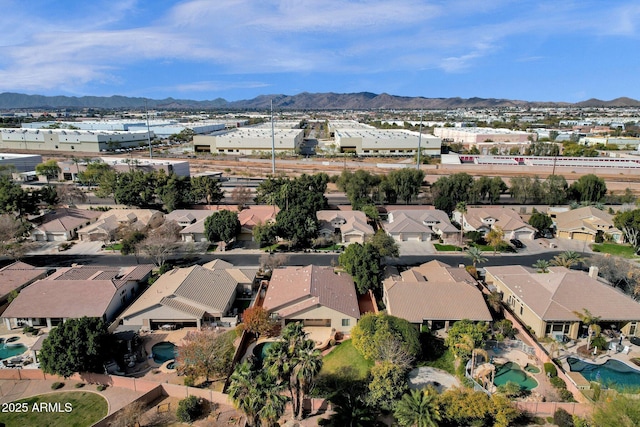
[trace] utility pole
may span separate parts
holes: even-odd
[[[420,117],[419,134],[418,143],[417,162],[416,167],[419,171],[420,168],[421,158],[421,140],[422,136],[423,116],[423,112],[421,109],[420,113]]]
[[[271,99],[271,126],[272,146],[272,175],[276,176],[275,175],[275,144],[274,123],[273,106],[273,102]]]
[[[149,116],[146,97],[145,99],[145,106],[146,116],[147,136],[148,140],[149,150],[150,159],[154,158],[153,157],[152,152],[152,147],[150,135]]]

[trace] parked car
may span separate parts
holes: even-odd
[[[519,249],[524,248],[524,244],[518,239],[511,239],[510,242],[512,244],[517,248]]]
[[[640,346],[640,337],[632,336],[630,339],[630,340],[632,344]]]

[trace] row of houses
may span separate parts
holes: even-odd
[[[76,266],[59,269],[52,273],[20,262],[0,269],[0,277],[12,277],[13,286],[23,289],[1,315],[8,329],[31,325],[51,328],[67,319],[84,316],[99,317],[108,322],[117,321],[129,330],[233,325],[239,322],[237,301],[260,299],[264,308],[283,323],[301,321],[306,326],[325,327],[348,334],[365,310],[361,308],[352,278],[330,267],[310,265],[276,268],[269,282],[260,281],[257,268],[237,267],[220,259],[206,264],[174,269],[164,274],[142,293],[141,286],[151,274],[152,265],[140,265],[128,267]],[[580,313],[587,310],[599,319],[604,329],[615,329],[627,336],[640,336],[640,304],[598,278],[597,269],[592,268],[589,274],[557,266],[543,272],[521,265],[485,267],[487,287],[499,292],[505,305],[539,337],[568,338],[575,339],[585,332],[581,327]],[[464,267],[456,267],[434,260],[406,270],[388,269],[383,284],[383,299],[387,313],[407,320],[418,327],[427,326],[431,331],[446,330],[455,322],[462,319],[489,322],[492,318],[480,286]],[[1,292],[8,292],[6,284]]]
[[[184,209],[173,211],[166,215],[157,210],[145,209],[115,209],[104,212],[71,208],[61,208],[33,219],[34,228],[31,234],[34,241],[66,241],[78,238],[82,241],[107,241],[119,227],[127,226],[142,230],[147,227],[154,228],[166,221],[175,221],[181,228],[181,240],[185,242],[206,242],[204,220],[214,212],[212,210]],[[387,220],[381,222],[382,228],[398,242],[407,241],[425,242],[438,239],[446,243],[459,243],[459,229],[454,226],[445,212],[425,206],[401,207],[387,207]],[[620,244],[624,239],[623,233],[614,226],[612,215],[594,207],[589,206],[572,210],[568,208],[550,208],[548,212],[554,222],[555,231],[558,238],[593,242],[599,238],[608,238]],[[469,207],[466,212],[453,212],[453,220],[462,226],[464,232],[477,231],[485,234],[498,225],[504,232],[506,240],[515,239],[533,240],[536,232],[515,210],[505,207]],[[328,238],[337,237],[337,242],[346,244],[357,242],[362,243],[375,232],[364,212],[349,210],[324,210],[317,213],[319,224],[319,235]],[[274,223],[279,210],[278,206],[252,205],[238,212],[241,230],[237,240],[251,242],[253,229],[257,224]],[[235,206],[219,206],[218,209],[238,210]]]

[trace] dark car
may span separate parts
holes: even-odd
[[[632,344],[640,346],[640,337],[632,336],[630,339],[630,340]]]
[[[520,240],[516,239],[511,239],[510,242],[512,244],[517,248],[519,249],[524,248],[524,245]]]

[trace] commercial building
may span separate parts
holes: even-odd
[[[0,167],[3,168],[11,169],[12,172],[21,173],[33,171],[35,170],[36,165],[42,163],[42,156],[33,154],[18,154],[0,153]]]
[[[242,128],[208,135],[196,135],[193,142],[195,151],[203,151],[215,153],[236,154],[253,154],[257,152],[270,152],[272,148],[272,140],[276,152],[296,152],[302,143],[304,136],[304,130],[300,129],[284,129],[278,128],[274,129],[273,136],[270,128]]]
[[[434,135],[445,140],[466,145],[473,145],[482,142],[527,142],[536,138],[536,134],[534,133],[519,131],[514,131],[506,129],[501,129],[478,127],[464,128],[440,127],[434,129]]]
[[[2,129],[0,145],[2,148],[38,151],[60,151],[101,152],[114,150],[122,148],[137,147],[148,143],[149,138],[154,138],[153,132],[141,131],[91,131],[60,129]]]
[[[147,172],[163,170],[167,175],[174,174],[187,177],[190,176],[190,167],[188,161],[181,161],[161,159],[138,158],[100,157],[99,160],[119,172],[128,172],[134,170],[140,170]],[[67,160],[57,162],[61,170],[59,179],[69,181],[75,181],[79,172],[85,171],[87,166],[87,161],[76,162]]]

